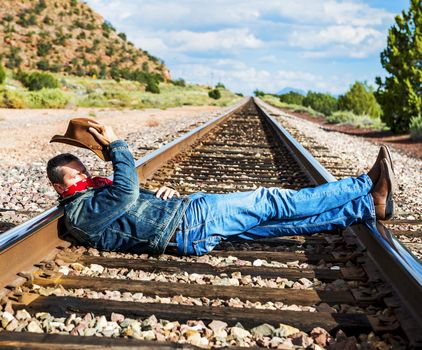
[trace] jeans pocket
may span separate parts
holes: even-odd
[[[214,247],[220,243],[222,238],[220,238],[222,237],[217,235],[213,235],[204,239],[191,242],[196,255],[199,256],[206,254],[212,251]]]

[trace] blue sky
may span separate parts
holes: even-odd
[[[379,53],[385,48],[388,29],[394,22],[394,17],[409,6],[408,0],[383,1],[379,0],[364,1],[352,0],[212,0],[170,0],[166,1],[124,0],[88,0],[87,3],[114,25],[118,31],[125,32],[129,40],[139,47],[162,59],[169,68],[173,79],[181,77],[189,82],[213,85],[220,81],[233,91],[251,95],[255,88],[274,93],[286,87],[342,94],[357,80],[374,84],[374,77],[386,75],[379,61]]]

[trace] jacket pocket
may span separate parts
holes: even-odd
[[[192,244],[194,250],[196,255],[199,256],[206,254],[212,251],[214,247],[220,243],[222,239],[221,236],[216,235],[212,235],[204,239],[193,241]]]

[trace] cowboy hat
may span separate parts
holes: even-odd
[[[100,133],[101,131],[94,125],[89,123],[89,122],[97,124],[99,123],[93,119],[89,118],[74,118],[69,121],[69,124],[65,134],[63,135],[57,135],[53,136],[50,142],[58,142],[72,145],[74,146],[88,149],[94,152],[100,158],[105,161],[110,161],[110,156],[109,147],[101,144],[95,137],[88,129],[91,127],[96,128]]]

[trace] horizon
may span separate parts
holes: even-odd
[[[394,17],[409,7],[409,2],[404,0],[388,3],[378,0],[365,1],[349,0],[344,1],[332,0],[301,1],[285,0],[281,5],[279,1],[270,1],[263,4],[256,0],[245,3],[238,0],[216,1],[211,4],[198,1],[174,1],[147,3],[142,0],[135,0],[128,4],[120,0],[86,0],[88,4],[116,27],[117,31],[122,32],[138,47],[163,60],[170,71],[173,79],[183,78],[189,83],[205,84],[213,86],[220,82],[233,91],[249,95],[256,89],[274,94],[287,87],[306,91],[311,90],[339,95],[346,92],[355,81],[365,81],[375,88],[375,76],[386,76],[379,59],[381,51],[386,47],[388,30],[394,23]]]

